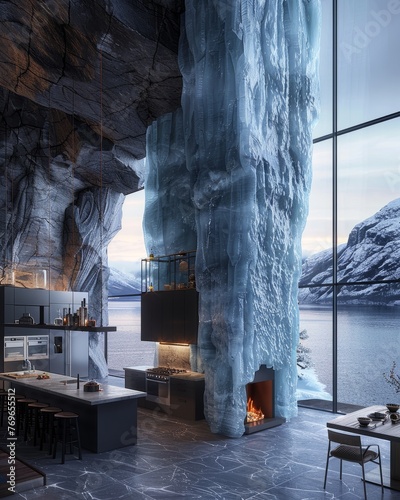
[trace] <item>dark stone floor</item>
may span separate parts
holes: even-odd
[[[155,411],[139,409],[138,422],[138,443],[134,446],[100,454],[84,451],[82,462],[69,454],[63,466],[58,458],[54,460],[31,445],[18,443],[19,455],[46,473],[48,485],[13,496],[29,500],[35,499],[136,500],[166,499],[287,500],[336,499],[355,500],[363,497],[363,485],[360,479],[361,466],[345,463],[343,481],[339,481],[338,462],[332,458],[328,479],[327,490],[323,491],[323,485],[327,445],[326,422],[334,418],[331,413],[299,407],[299,416],[281,426],[237,439],[211,434],[205,421],[190,422],[173,418]],[[400,493],[385,488],[383,497],[379,486],[367,484],[368,499],[400,500]],[[385,441],[379,441],[384,465],[388,466],[389,446]]]

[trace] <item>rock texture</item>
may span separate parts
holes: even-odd
[[[388,286],[387,282],[398,279],[400,275],[399,265],[400,253],[400,241],[398,237],[400,226],[400,198],[396,198],[371,217],[356,225],[350,233],[347,243],[338,247],[337,279],[338,283],[344,283],[337,296],[338,304],[379,305],[400,305],[400,291],[397,283]],[[326,250],[310,256],[303,264],[302,276],[300,281],[299,300],[303,303],[332,304],[332,287],[315,285],[331,283],[333,278],[332,261],[332,250]],[[358,284],[346,285],[347,281]],[[364,285],[362,284],[376,282],[372,284]]]
[[[137,190],[141,183],[137,162],[145,156],[146,127],[156,118],[178,108],[181,91],[181,77],[177,62],[179,31],[182,2],[163,0],[148,1],[130,0],[22,0],[18,2],[0,2],[0,281],[26,287],[43,286],[54,289],[88,290],[91,310],[98,323],[107,324],[106,310],[108,269],[106,252],[108,243],[120,228],[121,209],[124,196]],[[93,364],[91,376],[102,378],[107,371],[99,349],[99,337],[90,338]],[[37,281],[38,269],[42,270],[41,282]]]

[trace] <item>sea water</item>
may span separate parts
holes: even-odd
[[[110,301],[108,305],[109,317],[109,324],[117,327],[117,331],[108,333],[108,353],[107,358],[109,370],[115,370],[122,371],[124,367],[137,366],[154,366],[154,361],[155,349],[156,343],[141,341],[141,327],[140,300],[124,301]]]
[[[360,306],[339,306],[337,321],[337,334],[338,356],[337,364],[338,374],[338,402],[362,405],[383,404],[390,402],[400,402],[400,394],[396,394],[394,388],[386,382],[383,374],[390,371],[393,361],[399,362],[400,358],[400,307]],[[305,329],[309,337],[301,343],[310,349],[310,358],[319,379],[326,387],[327,392],[332,393],[332,360],[333,346],[332,309],[327,307],[300,306],[300,330]],[[400,374],[400,362],[396,372]]]

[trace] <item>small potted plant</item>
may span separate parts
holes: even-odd
[[[391,368],[389,372],[389,374],[383,373],[383,375],[385,379],[394,389],[396,393],[400,393],[400,379],[399,375],[395,373],[396,366],[396,362],[394,360]]]

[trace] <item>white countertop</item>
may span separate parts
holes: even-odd
[[[97,392],[85,392],[83,387],[86,381],[80,381],[79,390],[77,387],[77,379],[63,375],[46,372],[51,377],[47,379],[40,380],[35,377],[14,379],[6,373],[0,373],[0,379],[4,380],[21,387],[25,387],[44,392],[90,405],[96,405],[109,403],[124,400],[145,397],[147,393],[139,391],[118,387],[106,384],[100,384],[101,390]],[[38,375],[45,372],[38,371]],[[10,374],[19,372],[9,372]]]

